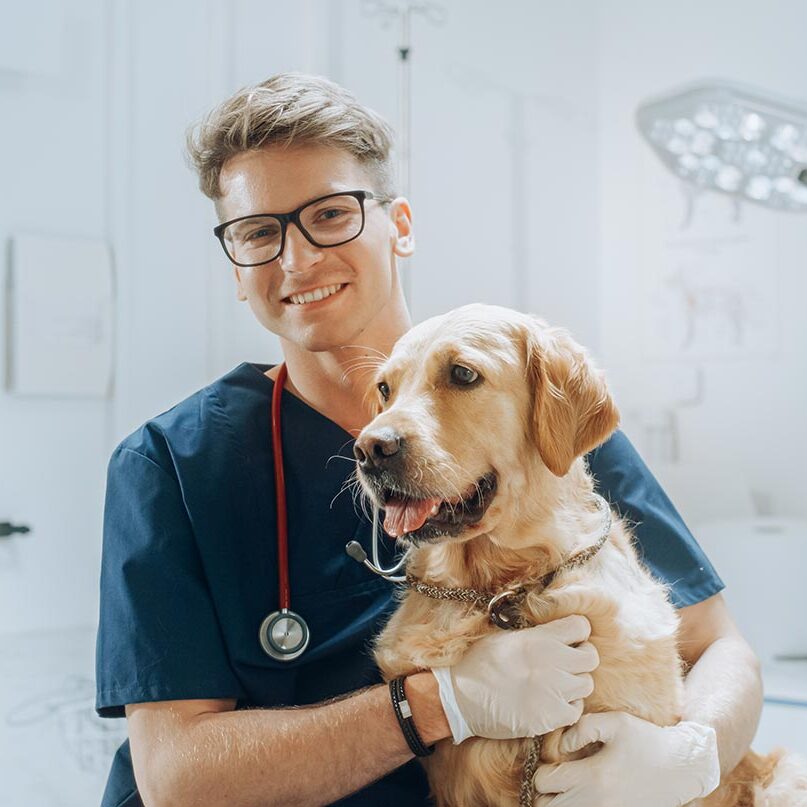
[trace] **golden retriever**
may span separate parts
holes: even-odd
[[[431,585],[499,592],[515,581],[536,581],[573,553],[594,543],[604,519],[594,503],[593,482],[582,455],[606,440],[618,425],[618,413],[600,372],[564,329],[552,328],[534,317],[496,306],[470,305],[424,322],[405,334],[377,370],[373,392],[378,398],[378,414],[357,438],[356,447],[381,461],[359,463],[358,476],[366,495],[385,512],[385,529],[411,550],[406,572]],[[660,725],[673,725],[681,718],[684,670],[676,645],[678,616],[663,586],[639,563],[627,525],[614,514],[607,542],[587,563],[558,574],[548,587],[529,592],[519,614],[526,624],[540,624],[572,614],[584,614],[593,626],[590,639],[599,652],[600,664],[593,674],[595,689],[585,701],[585,712],[620,710]],[[485,610],[466,602],[430,598],[410,587],[400,586],[399,605],[372,648],[384,680],[456,662],[473,642],[496,629]],[[512,807],[519,804],[519,790],[531,739],[495,740],[473,737],[456,746],[450,738],[439,743],[431,756],[422,758],[437,807]],[[705,807],[807,805],[807,773],[778,752],[764,759],[751,751],[714,794],[700,802]],[[558,750],[562,729],[543,736],[540,761],[546,763],[585,756],[593,747],[564,758]]]

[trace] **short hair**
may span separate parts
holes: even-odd
[[[221,198],[220,174],[225,161],[240,153],[273,145],[288,147],[307,145],[322,145],[342,148],[350,153],[368,170],[377,186],[373,190],[390,199],[397,196],[395,172],[390,158],[395,137],[392,128],[379,114],[359,103],[351,93],[325,77],[290,72],[275,75],[257,85],[244,87],[212,110],[203,120],[188,129],[186,141],[189,158],[198,175],[201,192],[214,201]]]

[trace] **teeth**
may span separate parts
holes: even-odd
[[[344,284],[337,284],[331,286],[321,287],[302,294],[292,294],[289,299],[295,304],[299,305],[323,299],[333,294],[342,288]]]
[[[437,514],[440,508],[440,503],[436,503],[433,507],[430,512],[430,516],[433,516]]]

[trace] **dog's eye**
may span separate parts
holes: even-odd
[[[390,391],[389,387],[386,382],[380,382],[377,387],[384,401],[388,401],[389,399]]]
[[[451,367],[451,377],[454,382],[458,384],[465,385],[471,384],[479,378],[479,374],[475,371],[467,367],[456,364]]]

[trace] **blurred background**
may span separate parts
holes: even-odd
[[[76,807],[98,803],[113,752],[125,734],[125,720],[99,720],[94,713],[94,648],[106,463],[114,446],[140,424],[244,361],[276,362],[278,343],[236,299],[231,270],[211,233],[216,217],[184,159],[185,129],[236,89],[287,69],[322,74],[342,84],[410,137],[409,189],[418,249],[404,268],[415,321],[474,300],[528,310],[570,330],[605,370],[623,415],[623,428],[666,489],[728,585],[725,598],[765,664],[766,704],[755,747],[763,752],[780,743],[807,753],[807,500],[801,488],[807,433],[807,317],[807,212],[715,191],[698,171],[671,171],[636,125],[637,110],[649,100],[695,81],[725,80],[753,88],[760,97],[786,98],[807,117],[807,6],[800,0],[680,0],[674,4],[647,0],[364,2],[360,0],[193,0],[31,0],[5,8],[0,41],[0,146],[3,161],[0,230],[5,249],[0,288],[0,357],[6,372],[0,403],[0,799],[2,807]],[[399,57],[405,10],[409,9],[408,96]],[[807,124],[790,141],[792,159],[807,164]],[[698,152],[682,123],[673,154]],[[409,125],[402,119],[402,98],[409,97]]]

